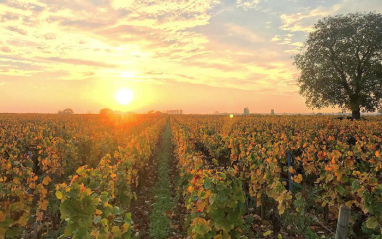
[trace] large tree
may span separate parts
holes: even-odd
[[[337,106],[343,109],[352,111],[352,116],[357,119],[360,118],[360,111],[367,112],[373,112],[381,106],[382,92],[382,14],[371,13],[354,13],[324,18],[314,25],[314,29],[309,35],[300,53],[294,57],[295,64],[301,72],[298,82],[300,89],[300,94],[306,97],[306,103],[311,108],[333,107]]]

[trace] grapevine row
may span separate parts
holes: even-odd
[[[210,156],[209,161],[217,166],[220,171],[232,171],[241,182],[248,197],[256,198],[256,206],[261,206],[264,196],[274,200],[280,215],[287,211],[302,216],[306,211],[304,207],[308,200],[312,200],[312,195],[303,191],[314,191],[315,196],[313,199],[323,207],[327,204],[334,210],[344,205],[351,207],[363,217],[370,234],[376,236],[381,234],[380,228],[382,224],[381,177],[382,160],[381,155],[382,127],[378,118],[365,121],[342,121],[328,117],[316,117],[312,123],[312,117],[238,117],[234,119],[214,116],[177,116],[173,121],[182,126],[187,134],[185,141],[202,148],[203,154]],[[288,190],[288,172],[292,174],[292,179],[299,190],[294,194]],[[293,167],[287,167],[287,156],[288,152],[295,158]],[[189,153],[193,154],[198,153],[192,149]]]
[[[76,232],[69,227],[70,223],[64,222],[74,214],[65,209],[71,208],[66,205],[67,194],[78,185],[82,194],[86,184],[83,178],[95,182],[100,177],[104,179],[117,178],[116,183],[121,185],[126,184],[120,180],[129,175],[129,179],[134,185],[138,185],[138,173],[147,161],[164,125],[164,118],[151,117],[142,115],[130,116],[90,116],[86,115],[72,116],[23,115],[21,119],[19,115],[0,115],[0,122],[0,229],[0,238],[28,238],[44,236],[57,237],[62,234],[65,227],[65,234]],[[120,198],[131,198],[134,194],[128,190],[118,194]],[[106,171],[114,171],[108,175]],[[79,192],[78,200],[82,199]],[[124,173],[121,177],[119,170]],[[89,194],[89,189],[84,191]]]

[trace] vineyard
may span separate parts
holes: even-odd
[[[62,235],[74,238],[130,238],[133,224],[129,208],[131,200],[137,200],[135,191],[140,181],[140,172],[146,167],[166,122],[166,118],[145,116],[119,116],[103,118],[96,116],[57,116],[21,115],[1,116],[0,123],[1,138],[0,143],[1,172],[0,179],[0,238],[57,238]]]
[[[345,229],[348,238],[382,238],[382,117],[370,117],[357,121],[336,118],[332,116],[246,116],[172,115],[157,114],[143,115],[21,115],[3,114],[0,119],[0,238],[206,238],[338,238]],[[344,225],[341,217],[348,212]]]

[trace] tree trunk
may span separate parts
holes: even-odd
[[[353,108],[352,113],[352,118],[354,119],[358,119],[356,120],[360,119],[360,109],[359,108],[355,110]]]

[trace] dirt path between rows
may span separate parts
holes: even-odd
[[[183,198],[177,194],[177,186],[179,179],[179,173],[176,164],[176,160],[173,154],[173,147],[171,141],[171,129],[169,121],[158,143],[153,156],[150,160],[148,168],[140,173],[141,180],[140,184],[136,192],[137,196],[137,200],[131,203],[131,210],[134,227],[132,237],[136,239],[163,238],[169,238],[176,239],[185,238],[184,220],[186,211],[184,207]]]

